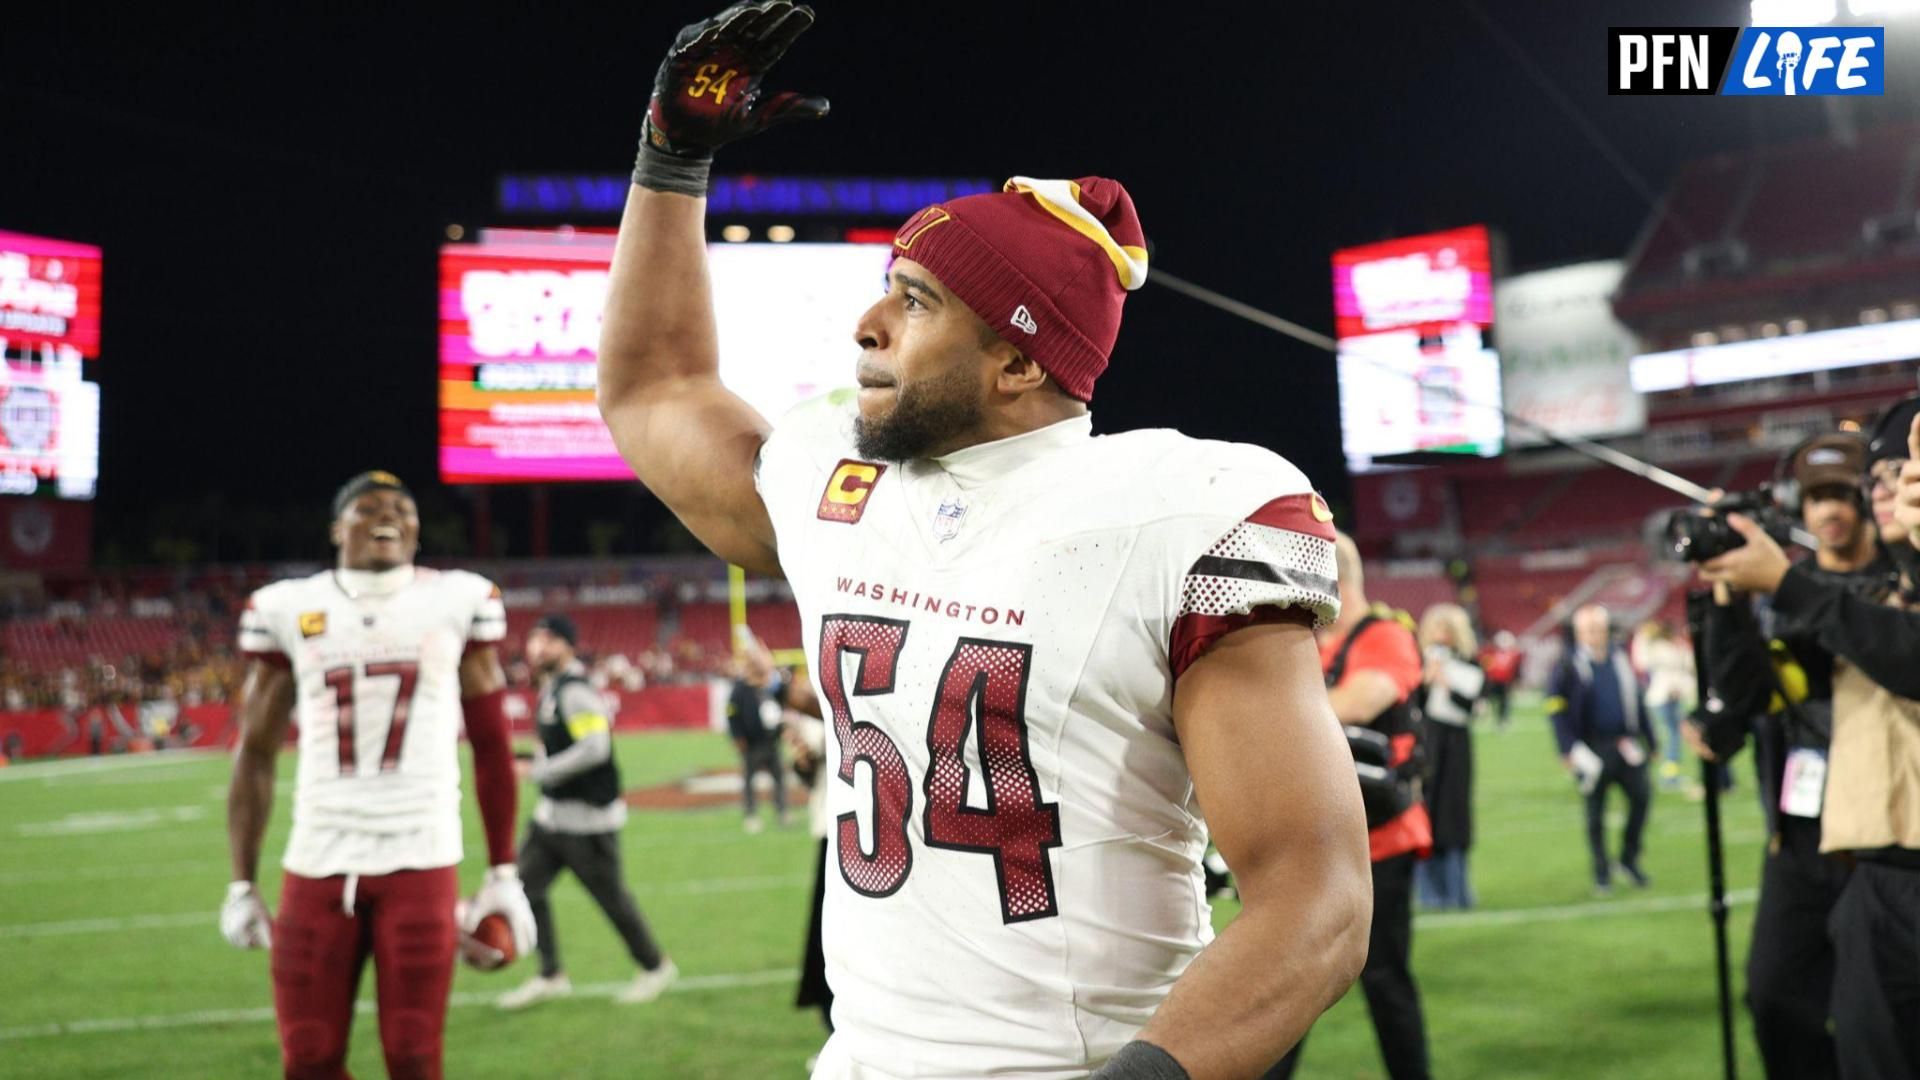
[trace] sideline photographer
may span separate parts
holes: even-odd
[[[1761,751],[1775,743],[1762,781],[1774,785],[1767,804],[1776,830],[1763,883],[1762,904],[1775,917],[1755,923],[1755,948],[1808,946],[1823,925],[1833,946],[1830,1009],[1837,1074],[1848,1079],[1920,1076],[1920,912],[1920,663],[1920,618],[1910,612],[1899,574],[1872,555],[1873,529],[1849,552],[1835,505],[1860,506],[1858,490],[1870,482],[1884,488],[1893,471],[1883,463],[1909,455],[1920,439],[1914,423],[1916,399],[1889,409],[1866,452],[1854,458],[1852,491],[1831,492],[1838,474],[1815,449],[1843,445],[1828,436],[1799,448],[1802,516],[1820,537],[1816,558],[1793,565],[1773,537],[1743,513],[1726,518],[1742,544],[1703,563],[1702,577],[1729,590],[1771,596],[1775,634],[1786,650],[1779,662],[1756,630],[1741,630],[1744,604],[1730,603],[1717,616],[1732,625],[1710,634],[1709,665],[1729,723],[1709,722],[1708,741],[1718,753],[1738,747],[1715,741],[1741,719],[1778,697],[1788,722],[1762,724]],[[1915,559],[1883,490],[1871,499],[1892,566],[1910,567]],[[1824,866],[1806,851],[1810,829],[1788,818],[1817,819],[1818,853],[1854,863],[1851,874]],[[1781,977],[1809,984],[1802,993],[1817,993],[1816,965],[1783,956]],[[1757,1023],[1772,1075],[1819,1076],[1812,1067],[1775,1066],[1765,1024]],[[1818,747],[1821,690],[1830,694],[1830,742],[1823,759]],[[1804,1001],[1798,1028],[1807,1039],[1817,1003]],[[1843,875],[1828,918],[1821,920],[1822,874],[1829,897]]]
[[[1817,642],[1815,628],[1771,610],[1760,611],[1717,584],[1701,649],[1718,709],[1705,712],[1704,739],[1693,740],[1706,758],[1723,762],[1753,737],[1757,780],[1769,835],[1747,969],[1747,999],[1766,1070],[1772,1078],[1822,1078],[1838,1075],[1833,1040],[1827,1029],[1835,959],[1825,924],[1847,881],[1847,867],[1820,855],[1822,789],[1833,719],[1833,659]],[[1887,590],[1895,570],[1880,551],[1863,487],[1868,469],[1868,445],[1856,436],[1834,433],[1802,442],[1784,457],[1773,499],[1818,539],[1815,555],[1802,573],[1870,596]]]

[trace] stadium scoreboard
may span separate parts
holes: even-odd
[[[1493,324],[1494,240],[1487,226],[1478,225],[1337,250],[1332,258],[1342,442],[1351,466],[1362,471],[1377,459],[1422,452],[1494,456],[1502,451],[1501,366],[1490,341]]]
[[[610,233],[562,230],[483,230],[477,243],[444,245],[440,262],[440,471],[443,482],[462,484],[632,480],[595,405],[595,366],[614,238]],[[852,334],[856,319],[882,293],[889,250],[886,244],[712,244],[709,257],[724,382],[772,422],[800,401],[851,383],[858,350]]]

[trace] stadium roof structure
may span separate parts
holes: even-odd
[[[1647,337],[1657,337],[1682,328],[1770,316],[1787,304],[1812,309],[1871,298],[1920,297],[1920,125],[1891,125],[1865,130],[1850,138],[1833,136],[1696,160],[1684,165],[1642,230],[1628,258],[1628,270],[1613,303],[1619,319]]]

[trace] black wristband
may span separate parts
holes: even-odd
[[[1089,1080],[1191,1080],[1188,1072],[1167,1052],[1151,1043],[1135,1040],[1126,1045],[1090,1076]]]
[[[681,194],[702,198],[708,194],[712,155],[685,156],[664,151],[652,145],[648,131],[644,130],[632,179],[634,184],[656,191]]]

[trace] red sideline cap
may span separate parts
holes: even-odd
[[[1131,199],[1120,182],[1096,176],[1072,181],[1014,177],[1000,193],[972,195],[925,208],[908,220],[894,237],[893,254],[921,264],[1001,336],[1039,364],[1071,397],[1089,401],[1096,379],[1105,369],[1120,326],[1124,296],[1146,282],[1147,264],[1144,236]]]

